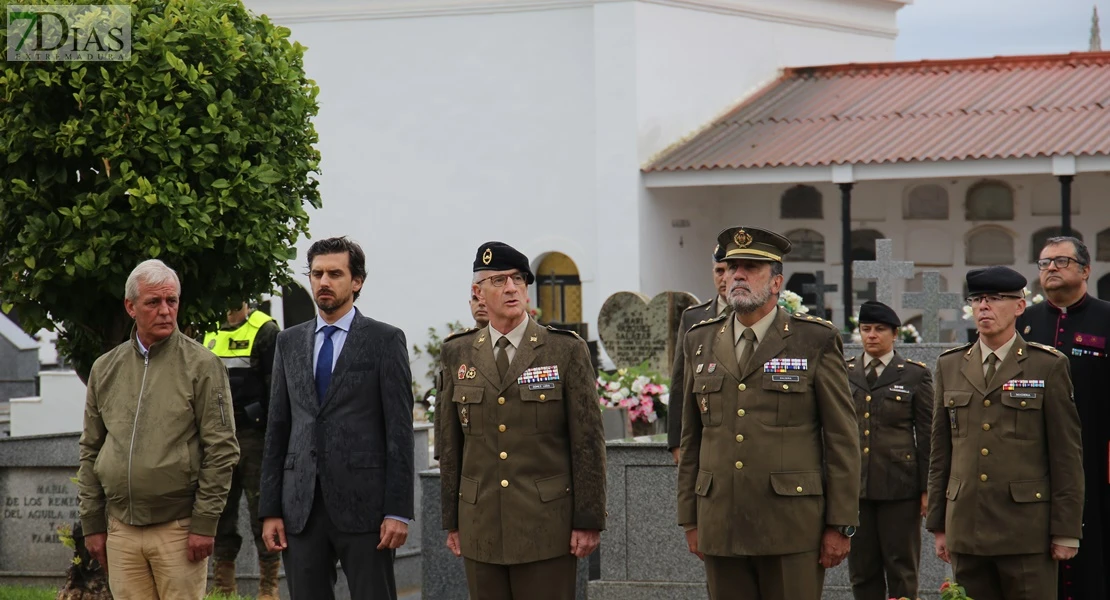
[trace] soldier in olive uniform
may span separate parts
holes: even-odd
[[[1081,530],[1084,487],[1079,418],[1073,400],[1067,357],[1050,347],[1025,341],[1014,329],[1015,320],[1024,310],[1025,277],[1004,266],[968,271],[966,279],[980,340],[942,354],[937,363],[931,462],[929,476],[927,529],[935,533],[937,556],[952,563],[955,578],[975,600],[1043,600],[1055,597],[1057,588],[1057,562],[1076,556]]]
[[[447,337],[442,348],[444,390],[439,400],[443,527],[449,531],[447,544],[453,553],[464,557],[471,600],[568,600],[574,598],[577,559],[587,557],[598,545],[605,520],[605,461],[604,438],[596,388],[596,377],[585,342],[574,333],[540,326],[526,316],[527,286],[535,280],[526,257],[506,244],[491,241],[479,247],[473,269],[486,274],[474,284],[474,291],[487,306],[490,326]]]
[[[918,589],[918,570],[921,541],[921,517],[925,516],[932,419],[933,388],[931,375],[925,364],[906,359],[895,351],[894,343],[901,321],[893,309],[880,302],[868,301],[861,306],[858,319],[864,354],[849,358],[847,367],[858,419],[862,459],[860,497],[860,524],[848,558],[853,593],[856,600],[885,600],[891,597],[916,598]]]
[[[756,600],[817,600],[821,596],[825,569],[839,564],[847,554],[858,516],[860,454],[856,419],[847,379],[840,335],[832,323],[807,315],[792,315],[776,306],[783,283],[782,258],[790,249],[790,241],[778,234],[757,228],[737,227],[724,230],[718,238],[728,263],[729,295],[734,314],[695,325],[685,334],[685,398],[678,483],[678,523],[685,528],[689,550],[704,558],[711,597]]]
[[[715,286],[715,294],[707,301],[684,310],[681,316],[676,340],[670,390],[670,401],[668,407],[668,448],[672,453],[675,464],[679,463],[679,450],[684,400],[683,387],[685,360],[683,345],[686,332],[696,323],[730,313],[731,307],[727,300],[727,264],[722,260],[724,252],[718,244],[713,252],[713,275]]]

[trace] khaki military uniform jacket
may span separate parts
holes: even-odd
[[[686,332],[695,324],[716,318],[719,295],[715,292],[710,300],[688,308],[682,313],[676,339],[674,361],[672,367],[670,393],[670,401],[668,407],[668,450],[676,448],[680,446],[682,410],[685,401],[683,384],[684,378],[685,357],[683,347]],[[731,307],[727,307],[724,314],[731,314]]]
[[[458,530],[464,558],[496,564],[521,564],[567,555],[572,529],[601,530],[605,525],[605,445],[594,371],[585,342],[574,333],[546,328],[530,320],[504,379],[498,377],[493,347],[486,328],[472,330],[447,338],[442,347],[443,388],[437,401],[441,442],[442,522],[444,529]]]
[[[933,387],[931,374],[924,364],[908,360],[896,353],[872,386],[867,383],[866,367],[872,358],[866,354],[848,359],[848,373],[859,425],[859,436],[862,454],[860,498],[871,500],[903,500],[915,498],[927,490],[933,406]]]
[[[735,352],[734,319],[730,316],[694,326],[685,336],[685,402],[678,483],[678,524],[698,527],[699,551],[716,556],[780,555],[818,550],[826,525],[858,525],[858,511],[860,455],[856,418],[849,390],[840,334],[830,323],[810,316],[792,315],[779,308],[765,337],[758,343],[749,370],[740,373]],[[784,364],[782,372],[771,371]]]
[[[927,530],[945,532],[948,549],[953,552],[989,556],[1048,552],[1052,537],[1080,538],[1084,490],[1079,421],[1073,399],[1067,358],[1050,347],[1025,342],[1019,335],[998,368],[989,389],[985,383],[980,343],[962,346],[943,354],[938,358],[929,482]]]

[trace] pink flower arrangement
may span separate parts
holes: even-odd
[[[659,374],[650,370],[646,362],[636,367],[620,369],[614,374],[599,372],[597,380],[600,407],[628,408],[629,417],[632,422],[654,423],[661,418],[665,418],[667,406],[669,402],[669,389]]]
[[[941,600],[973,600],[966,595],[965,589],[954,582],[950,578],[946,578],[945,582],[941,584],[939,590],[941,593]],[[891,597],[890,600],[911,600],[905,597],[896,598]]]

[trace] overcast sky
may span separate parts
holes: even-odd
[[[959,58],[1004,55],[1058,53],[1088,50],[1092,6],[1098,4],[1104,49],[1110,50],[1110,0],[915,0],[912,4],[901,9],[898,14],[899,33],[896,44],[896,59],[901,60],[915,60],[931,58]]]

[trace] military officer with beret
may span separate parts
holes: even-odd
[[[860,525],[853,539],[848,561],[853,594],[856,600],[884,600],[891,597],[917,598],[921,534],[921,517],[925,516],[933,406],[932,376],[925,364],[903,358],[893,347],[901,322],[894,310],[881,302],[869,301],[861,305],[858,318],[863,354],[846,360],[858,420],[862,455],[860,498]]]
[[[442,345],[443,387],[439,403],[443,527],[449,531],[447,545],[456,556],[464,556],[470,600],[568,600],[574,598],[577,560],[595,551],[605,524],[605,461],[604,438],[596,388],[596,377],[585,342],[574,333],[541,326],[527,316],[527,286],[535,281],[527,257],[507,244],[489,241],[478,249],[473,271],[483,273],[472,289],[488,309],[489,326],[449,336]]]
[[[777,233],[753,227],[733,227],[722,231],[718,238],[728,265],[728,294],[734,313],[692,326],[685,338],[684,410],[678,483],[678,523],[685,528],[689,550],[704,559],[711,597],[753,600],[817,600],[821,596],[825,569],[839,564],[848,553],[858,516],[860,453],[855,412],[849,389],[840,333],[831,323],[808,315],[790,314],[776,306],[783,285],[782,258],[790,249],[790,241]]]
[[[670,401],[668,407],[668,448],[672,453],[675,464],[679,463],[679,449],[681,433],[681,422],[684,403],[683,388],[685,357],[683,350],[683,344],[686,332],[696,323],[730,313],[731,307],[727,299],[727,283],[726,274],[728,265],[722,260],[724,252],[719,244],[715,247],[712,258],[715,292],[709,300],[684,310],[681,316],[676,340],[670,390]]]
[[[1044,600],[1057,595],[1057,561],[1070,559],[1077,554],[1081,532],[1084,486],[1079,418],[1073,400],[1067,357],[1050,347],[1026,341],[1013,329],[1017,317],[1025,310],[1025,277],[1006,266],[971,270],[965,277],[980,339],[940,355],[937,366],[926,528],[934,532],[937,556],[951,562],[955,578],[975,600]]]

